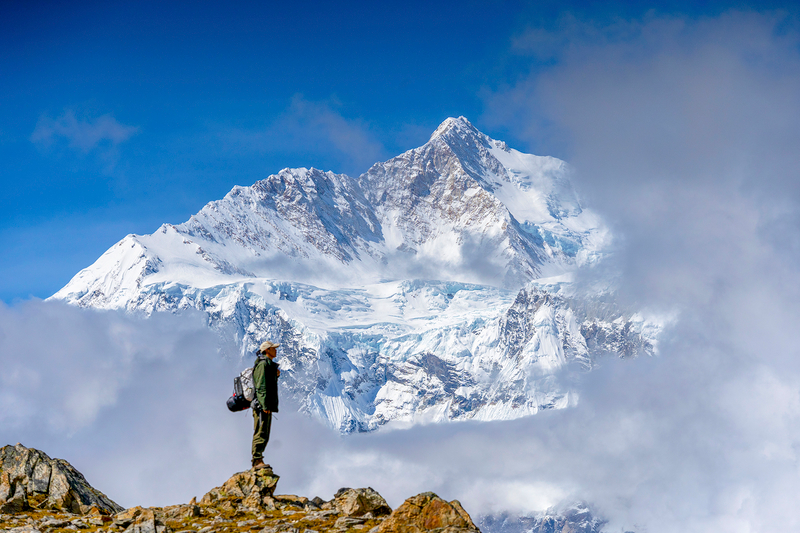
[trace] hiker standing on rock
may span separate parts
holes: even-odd
[[[269,341],[261,343],[253,373],[253,381],[255,392],[255,398],[252,403],[252,407],[254,419],[254,432],[252,444],[252,467],[256,470],[271,467],[263,462],[263,453],[268,443],[273,412],[278,412],[278,378],[280,374],[279,365],[274,362],[279,344]]]

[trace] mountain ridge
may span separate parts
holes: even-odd
[[[609,353],[625,356],[653,353],[657,345],[658,321],[626,309],[601,317],[587,311],[605,293],[577,288],[571,282],[574,271],[596,264],[607,252],[610,235],[599,217],[581,204],[569,181],[569,166],[554,158],[524,154],[486,136],[462,117],[446,119],[424,145],[373,166],[358,178],[312,169],[285,169],[247,187],[235,187],[222,199],[209,203],[182,225],[164,224],[152,235],[125,237],[52,297],[78,306],[124,310],[145,314],[195,309],[205,313],[210,327],[239,347],[238,357],[247,358],[264,339],[278,340],[283,370],[282,390],[298,400],[304,411],[316,415],[341,432],[371,431],[387,424],[516,418],[573,404],[577,397],[562,385],[557,375],[572,366],[590,370],[597,358]]]
[[[482,134],[463,118],[446,120],[427,144],[372,167],[358,178],[308,168],[284,169],[248,187],[235,186],[223,199],[210,202],[183,224],[163,224],[153,235],[128,235],[121,242],[140,251],[137,258],[110,259],[85,269],[53,296],[89,306],[112,308],[120,306],[114,295],[123,285],[112,288],[95,282],[101,273],[117,269],[117,278],[133,275],[126,287],[137,287],[149,276],[155,283],[171,258],[192,270],[193,281],[205,277],[216,283],[239,278],[268,277],[318,284],[320,276],[308,271],[334,270],[334,284],[363,283],[365,274],[372,280],[426,278],[518,287],[540,275],[539,267],[549,259],[569,263],[592,262],[601,251],[600,243],[589,242],[582,246],[579,240],[602,241],[607,231],[594,216],[577,229],[564,224],[565,220],[585,214],[567,180],[568,168],[563,162],[550,158],[522,154]],[[464,262],[463,246],[487,250],[496,272],[511,272],[507,279],[475,274]],[[560,195],[528,194],[525,209],[515,203],[517,216],[493,194],[508,186],[524,196],[535,180],[537,192],[543,188],[563,190]],[[536,170],[548,169],[534,180],[519,179],[523,171],[502,165],[495,155],[507,154]],[[576,248],[586,249],[585,257],[574,258]],[[181,274],[174,268],[165,278]],[[396,268],[409,263],[413,268]]]

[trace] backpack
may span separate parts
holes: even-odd
[[[229,411],[236,412],[248,409],[255,398],[255,392],[253,378],[253,373],[255,366],[264,358],[258,357],[253,367],[247,368],[240,373],[240,375],[234,378],[234,388],[233,395],[226,401]]]

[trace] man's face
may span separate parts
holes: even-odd
[[[272,348],[269,348],[264,352],[265,356],[269,358],[269,359],[273,359],[276,357],[276,353],[277,351],[275,347],[270,347]]]

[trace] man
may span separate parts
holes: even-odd
[[[273,412],[278,412],[278,378],[280,374],[279,365],[274,362],[279,344],[269,341],[262,343],[258,351],[258,356],[253,372],[253,380],[255,391],[255,398],[252,405],[254,420],[254,432],[252,444],[252,465],[254,470],[271,467],[263,462],[263,453],[268,443]]]

